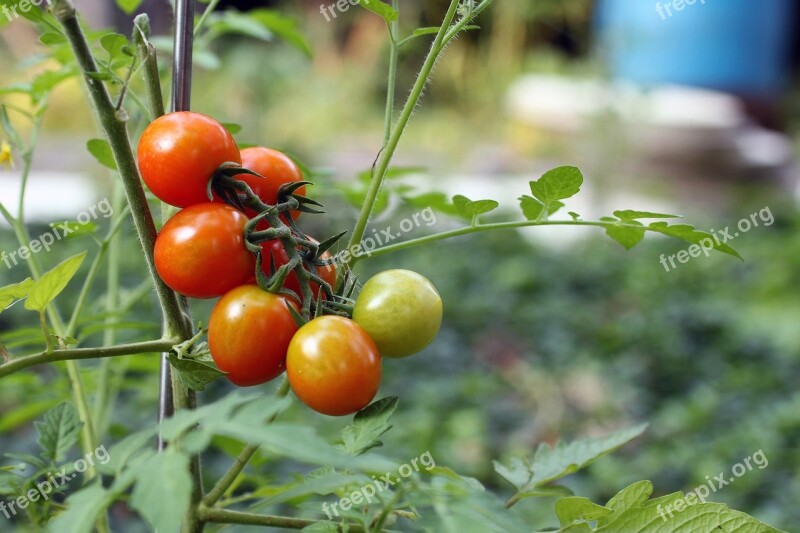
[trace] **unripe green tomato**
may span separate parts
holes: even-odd
[[[407,270],[394,269],[381,272],[370,279],[365,283],[357,299],[354,307],[353,318],[374,340],[382,356],[399,358],[412,355],[420,351],[432,342],[440,329],[442,318],[442,300],[432,283],[420,274]]]

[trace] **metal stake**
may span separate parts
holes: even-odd
[[[195,4],[194,0],[176,0],[175,5],[173,64],[172,101],[171,111],[186,111],[190,109],[194,20]],[[173,394],[171,378],[171,369],[166,354],[162,354],[160,371],[159,408],[158,419],[159,423],[174,414]],[[158,442],[158,449],[163,451],[165,444],[159,433]]]

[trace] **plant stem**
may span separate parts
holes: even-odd
[[[654,231],[644,226],[614,222],[574,220],[564,221],[546,221],[527,220],[523,221],[515,221],[472,225],[440,233],[430,235],[386,246],[372,251],[369,255],[359,256],[359,259],[367,259],[418,246],[456,237],[482,232],[497,230],[541,226],[582,226],[603,227],[628,227],[643,230]]]
[[[420,99],[434,67],[438,59],[448,42],[445,39],[451,24],[456,14],[460,0],[451,0],[450,6],[423,65],[417,77],[415,84],[387,143],[383,148],[369,186],[364,203],[349,242],[346,249],[351,250],[360,243],[365,231],[377,197],[400,140],[411,117]],[[359,256],[351,255],[345,269],[341,269],[342,273],[353,266],[358,260]]]
[[[64,336],[69,337],[74,335],[76,330],[77,324],[84,307],[90,291],[99,272],[104,257],[110,243],[121,227],[125,217],[125,213],[121,213],[110,229],[106,237],[101,241],[99,249],[91,264],[76,302],[69,323],[67,324]]]
[[[124,344],[106,347],[77,348],[69,349],[57,349],[50,352],[46,351],[13,359],[0,366],[0,379],[26,368],[38,365],[60,361],[72,361],[113,357],[163,351],[169,351],[179,340],[172,338],[163,338],[163,339]]]
[[[153,251],[156,234],[154,222],[141,184],[136,162],[127,133],[126,123],[118,114],[103,82],[89,75],[97,73],[97,66],[84,33],[78,21],[76,12],[71,0],[52,0],[51,8],[53,14],[60,23],[71,46],[83,75],[92,103],[108,140],[124,186],[127,201],[130,206],[137,234],[142,245],[147,266],[154,283],[163,314],[169,326],[169,336],[177,335],[187,338],[191,336],[182,315],[175,293],[168,288],[156,273],[153,258]]]
[[[395,97],[397,77],[397,69],[399,52],[398,48],[399,18],[389,24],[390,43],[389,68],[387,90],[387,97],[385,114],[384,135],[384,147],[389,143],[391,136],[393,122]],[[398,0],[392,0],[392,7],[398,12]]]
[[[310,526],[319,522],[319,520],[298,518],[270,515],[262,515],[201,506],[198,510],[198,514],[203,521],[213,523],[237,524],[270,527],[274,527],[288,529],[301,529]],[[366,530],[361,526],[353,524],[348,524],[346,530],[349,533],[366,533]],[[337,531],[346,531],[341,526]]]
[[[216,484],[203,500],[203,504],[208,507],[213,507],[232,485],[250,460],[259,448],[257,445],[247,444],[236,458],[234,463],[222,478]],[[284,397],[288,394],[290,389],[288,378],[284,380],[274,395],[277,400]],[[269,419],[267,423],[271,423],[277,415]]]
[[[510,509],[510,508],[521,500],[521,493],[517,492],[510,497],[505,501],[504,506],[506,509]]]
[[[119,308],[120,270],[120,256],[121,248],[119,239],[111,239],[108,245],[107,280],[106,287],[105,310],[107,314],[103,339],[103,346],[112,346],[116,340],[116,332],[114,325],[118,320],[117,316],[111,315]],[[116,392],[112,395],[109,381],[111,374],[111,359],[105,358],[100,363],[98,381],[92,419],[98,436],[104,435],[107,427],[107,414],[111,412],[116,399]],[[113,211],[117,214],[122,209],[124,197],[121,184],[116,183],[113,189],[111,203]],[[114,368],[116,377],[122,374],[125,370],[118,365]],[[119,220],[123,220],[127,217],[118,215]]]
[[[193,30],[193,35],[196,37],[205,24],[208,18],[213,12],[216,8],[220,0],[211,0],[201,16],[198,20]]]
[[[24,214],[24,202],[26,186],[30,173],[34,150],[36,146],[44,115],[44,107],[38,111],[34,120],[33,130],[29,147],[24,150],[22,174],[17,217],[15,219],[0,203],[0,210],[13,229],[19,245],[30,250],[31,238],[25,225]],[[66,364],[67,373],[71,388],[72,394],[80,419],[83,423],[81,431],[81,446],[84,453],[91,453],[96,447],[94,431],[89,412],[88,405],[78,365],[74,360],[68,360]],[[50,302],[46,307],[46,314],[50,317],[55,335],[63,338],[68,336],[62,317],[54,303]],[[38,280],[42,274],[42,268],[35,254],[28,254],[26,262],[33,278]],[[39,317],[45,336],[46,353],[51,353],[52,345],[48,332],[47,321],[43,312]],[[103,533],[108,529],[105,516],[97,520],[98,529]],[[96,476],[96,467],[92,464],[87,467],[86,476],[88,480]]]
[[[136,17],[134,21],[134,37],[142,64],[143,68],[142,73],[145,84],[145,89],[148,101],[148,105],[152,120],[165,114],[165,110],[163,100],[159,75],[156,51],[155,47],[149,42],[150,32],[150,25],[148,16],[143,14]]]

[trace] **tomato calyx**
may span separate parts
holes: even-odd
[[[299,326],[322,314],[349,315],[352,305],[352,284],[343,284],[340,294],[336,294],[335,287],[319,275],[318,269],[335,265],[335,261],[328,253],[328,258],[322,258],[347,232],[343,232],[319,243],[304,233],[296,224],[292,213],[322,214],[324,206],[315,200],[294,193],[312,182],[300,181],[285,183],[278,188],[277,202],[274,206],[264,202],[245,181],[236,178],[244,174],[266,179],[257,173],[233,162],[228,162],[220,166],[209,181],[208,196],[212,199],[218,198],[243,212],[249,209],[256,213],[245,226],[245,245],[256,257],[255,279],[260,288],[271,293],[287,296],[302,304],[300,310],[289,309]],[[268,268],[263,268],[265,259],[262,244],[270,241],[279,241],[288,260],[277,266],[274,256],[270,253]],[[287,279],[292,274],[299,293],[285,286]]]

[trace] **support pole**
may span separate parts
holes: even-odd
[[[176,0],[175,5],[172,90],[171,111],[186,111],[190,110],[192,67],[193,32],[195,4],[194,0]],[[174,414],[174,399],[172,385],[171,368],[167,358],[167,354],[163,354],[160,370],[159,407],[158,419],[159,423]],[[159,433],[158,449],[163,450],[165,444]]]

